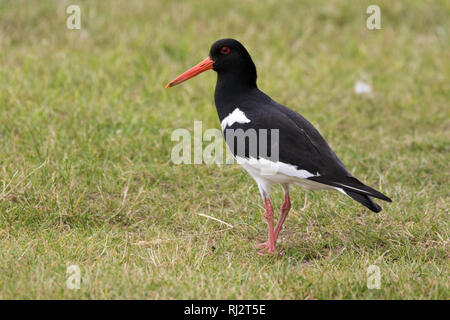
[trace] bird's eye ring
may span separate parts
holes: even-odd
[[[230,53],[230,48],[226,46],[225,46],[221,48],[220,51],[221,53],[225,55]]]

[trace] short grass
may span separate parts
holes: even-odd
[[[0,13],[0,299],[92,298],[197,299],[247,298],[252,299],[449,299],[449,185],[450,101],[449,1],[224,1],[33,1],[1,0]],[[223,37],[236,37],[249,48],[259,71],[259,86],[276,100],[303,114],[318,128],[353,174],[392,197],[393,204],[382,203],[384,210],[376,215],[348,198],[333,192],[309,192],[295,187],[292,193],[293,207],[278,245],[285,255],[274,257],[259,257],[252,246],[267,237],[262,204],[255,182],[237,165],[174,165],[171,161],[171,132],[178,127],[192,130],[194,120],[203,121],[203,128],[220,128],[213,101],[215,72],[206,73],[174,89],[163,89],[169,80],[205,57],[212,42]],[[382,9],[382,30],[366,29],[366,7],[376,2]],[[65,7],[74,3],[81,5],[81,30],[67,30]],[[79,265],[83,278],[79,291],[66,288],[67,265]],[[381,290],[367,289],[367,266],[374,264],[381,269]],[[353,86],[360,79],[372,84],[373,94],[366,96],[354,95]],[[206,214],[233,225],[233,229],[197,214]],[[272,196],[277,208],[283,196],[278,187]]]

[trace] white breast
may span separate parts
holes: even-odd
[[[239,164],[243,166],[246,170],[252,174],[252,176],[257,176],[267,180],[270,180],[275,183],[295,183],[301,180],[316,176],[321,176],[318,172],[314,174],[302,169],[298,169],[296,166],[278,161],[274,162],[267,159],[262,158],[258,159],[252,158],[248,159],[237,156],[236,159]]]
[[[252,122],[247,117],[243,111],[242,111],[238,108],[237,108],[225,118],[223,119],[221,123],[222,131],[226,130],[224,129],[231,126],[235,123],[247,123]]]
[[[276,183],[285,184],[294,184],[310,190],[325,189],[337,189],[308,179],[307,178],[321,175],[318,172],[314,174],[302,169],[298,169],[296,166],[278,161],[274,162],[263,158],[257,159],[252,158],[248,159],[240,157],[236,157],[237,162],[254,178],[258,185],[264,199],[264,197],[270,194],[271,186]]]

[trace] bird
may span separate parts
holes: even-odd
[[[247,49],[237,39],[225,38],[213,43],[206,59],[177,77],[167,84],[166,89],[175,86],[207,70],[214,70],[217,74],[217,79],[214,96],[217,111],[226,143],[239,164],[246,170],[255,181],[261,194],[265,209],[264,215],[268,228],[268,240],[257,245],[258,253],[262,255],[273,255],[277,252],[276,245],[280,232],[291,208],[290,193],[290,186],[295,185],[310,190],[336,190],[348,196],[374,212],[380,212],[381,208],[372,198],[393,202],[389,197],[361,182],[350,173],[315,127],[300,114],[275,101],[258,88],[256,67]],[[274,226],[274,210],[271,203],[271,189],[274,184],[280,184],[285,194],[277,223]]]

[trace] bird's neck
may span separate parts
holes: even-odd
[[[246,100],[250,93],[258,90],[256,83],[256,74],[253,76],[244,73],[240,74],[235,72],[233,73],[219,73],[217,79],[215,91],[215,102],[219,117],[221,120],[238,107],[242,108],[242,102]]]
[[[238,66],[234,69],[229,71],[222,71],[218,72],[217,83],[216,88],[222,88],[232,90],[237,90],[241,89],[244,90],[250,88],[256,88],[257,86],[256,82],[257,76],[256,69],[253,63],[252,64],[248,64],[242,67]]]

